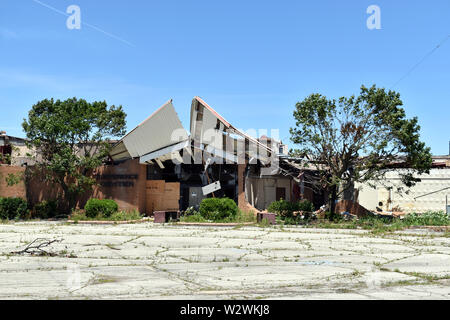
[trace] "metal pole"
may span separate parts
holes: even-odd
[[[448,195],[446,195],[446,205],[445,212],[449,215],[450,215],[450,211],[448,209]]]

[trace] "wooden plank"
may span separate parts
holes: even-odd
[[[154,193],[163,194],[165,189],[165,181],[163,180],[147,180],[146,185],[146,190],[147,194],[150,193]]]
[[[179,211],[180,187],[180,182],[175,182],[167,183],[163,180],[148,180],[146,186],[146,208],[149,213],[156,211]]]

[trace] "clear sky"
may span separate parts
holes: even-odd
[[[289,127],[294,125],[292,114],[296,102],[315,92],[324,94],[331,98],[358,93],[361,84],[390,88],[427,54],[450,34],[450,0],[415,1],[411,0],[351,0],[279,1],[247,0],[208,1],[68,0],[0,0],[0,129],[11,135],[24,136],[20,125],[31,106],[39,100],[52,97],[62,99],[76,96],[90,101],[106,100],[108,104],[122,105],[127,114],[127,130],[132,129],[171,97],[184,126],[188,129],[190,105],[193,96],[200,96],[235,126],[244,129],[279,129],[283,142],[289,142]],[[423,139],[436,155],[448,154],[450,135],[450,40],[445,42],[393,88],[401,93],[408,117],[418,116]],[[69,5],[78,5],[81,11],[81,29],[67,29],[65,12]],[[381,29],[369,30],[366,24],[368,6],[375,4],[381,8]]]

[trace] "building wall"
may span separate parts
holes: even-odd
[[[26,199],[26,188],[23,179],[17,184],[13,186],[7,186],[6,178],[9,174],[20,175],[23,177],[25,172],[25,168],[21,167],[5,165],[0,165],[0,197],[17,197],[21,198]]]
[[[246,198],[249,204],[260,210],[265,210],[270,204],[276,200],[276,188],[285,188],[286,201],[291,201],[292,190],[291,185],[291,179],[287,177],[281,177],[278,176],[274,177],[265,177],[261,178],[253,177],[246,177],[246,185],[245,192]]]
[[[26,164],[30,165],[35,163],[34,162],[33,157],[37,156],[34,150],[30,149],[24,144],[16,144],[18,145],[13,145],[12,149],[11,160],[11,165],[16,166],[20,166]]]
[[[245,211],[246,208],[246,202],[245,189],[244,185],[245,181],[244,175],[246,164],[238,164],[238,177],[237,181],[238,185],[238,207]]]
[[[137,210],[142,213],[146,213],[146,165],[140,164],[138,159],[129,160],[117,165],[105,165],[96,170],[95,174],[98,178],[99,185],[95,187],[93,191],[82,198],[78,204],[79,207],[83,207],[89,198],[112,199],[117,202],[121,210]]]
[[[112,199],[118,203],[120,210],[137,210],[142,213],[149,213],[150,208],[147,208],[147,174],[146,165],[140,164],[138,159],[129,160],[117,165],[106,165],[97,169],[94,174],[97,178],[99,185],[95,186],[92,191],[82,196],[77,204],[78,208],[83,208],[89,198]],[[286,189],[286,200],[290,200],[292,191],[290,179],[284,177],[278,178],[248,179],[244,183],[244,178],[245,164],[238,165],[238,174],[237,185],[238,193],[238,206],[244,210],[249,210],[248,203],[262,210],[266,208],[272,201],[275,201],[275,193],[276,187],[282,187]],[[25,173],[27,167],[9,166],[2,165],[0,168],[0,196],[5,197],[21,197],[28,200],[31,205],[46,200],[50,200],[57,199],[62,192],[59,186],[44,181],[42,174],[34,176],[29,176],[26,185],[22,180],[18,185],[11,187],[6,186],[5,178],[8,173]],[[250,197],[249,190],[254,190],[254,196]],[[251,202],[247,200],[251,198]]]
[[[440,169],[431,169],[429,174],[417,176],[423,180],[411,188],[404,188],[399,192],[396,188],[402,186],[398,173],[392,171],[386,175],[385,181],[376,183],[376,188],[374,189],[367,184],[359,184],[355,185],[358,194],[357,199],[359,203],[367,209],[371,210],[375,210],[379,202],[382,202],[381,210],[390,211],[416,212],[437,211],[445,211],[446,195],[450,203],[450,189],[445,190],[428,195],[426,194],[443,189],[450,186],[450,168],[444,168]],[[416,199],[415,198],[423,195],[427,195]],[[389,190],[390,186],[393,189]]]
[[[118,203],[120,210],[137,210],[142,213],[146,213],[146,166],[139,164],[138,159],[127,161],[118,165],[106,165],[98,168],[94,174],[98,176],[99,185],[95,186],[92,191],[81,197],[77,205],[82,209],[89,198],[113,199]],[[31,205],[46,200],[50,200],[57,199],[61,192],[60,187],[56,185],[43,180],[43,174],[39,175],[29,176],[26,183],[22,181],[18,184],[11,187],[7,187],[5,179],[9,173],[25,173],[25,167],[0,165],[0,197],[20,197],[28,200]]]

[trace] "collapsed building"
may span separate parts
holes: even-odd
[[[258,139],[243,132],[231,124],[199,97],[195,97],[192,101],[190,116],[190,135],[183,127],[174,108],[171,99],[149,117],[126,135],[112,148],[110,155],[113,165],[117,166],[130,161],[138,161],[139,165],[145,167],[146,178],[145,185],[146,192],[140,195],[146,199],[140,203],[147,213],[164,210],[185,210],[190,207],[198,207],[203,198],[214,196],[231,198],[244,210],[264,210],[273,201],[282,199],[289,200],[296,200],[302,197],[299,181],[295,181],[293,174],[282,168],[280,161],[284,161],[280,152],[286,152],[285,145],[264,136]]]
[[[256,138],[236,128],[199,97],[195,97],[191,103],[189,132],[183,127],[171,99],[118,141],[113,142],[108,161],[93,173],[98,182],[91,191],[79,199],[78,207],[83,208],[89,197],[114,199],[122,210],[137,210],[142,213],[151,214],[155,211],[179,211],[198,206],[203,199],[209,197],[227,197],[234,200],[242,210],[263,211],[274,201],[282,199],[289,201],[310,200],[317,209],[327,202],[328,195],[318,184],[318,164],[311,165],[307,159],[288,156],[286,147],[282,142],[266,136]],[[370,211],[387,211],[420,212],[433,210],[450,212],[450,156],[434,157],[430,174],[419,176],[421,181],[411,188],[401,188],[398,169],[387,172],[384,180],[355,185],[342,195],[344,199],[359,204]],[[4,176],[23,173],[34,163],[29,154],[39,157],[35,150],[28,149],[25,139],[8,136],[2,131],[0,137],[0,196],[26,198],[31,205],[44,200],[55,200],[61,191],[55,186],[38,179],[25,180],[14,186],[7,186]]]

